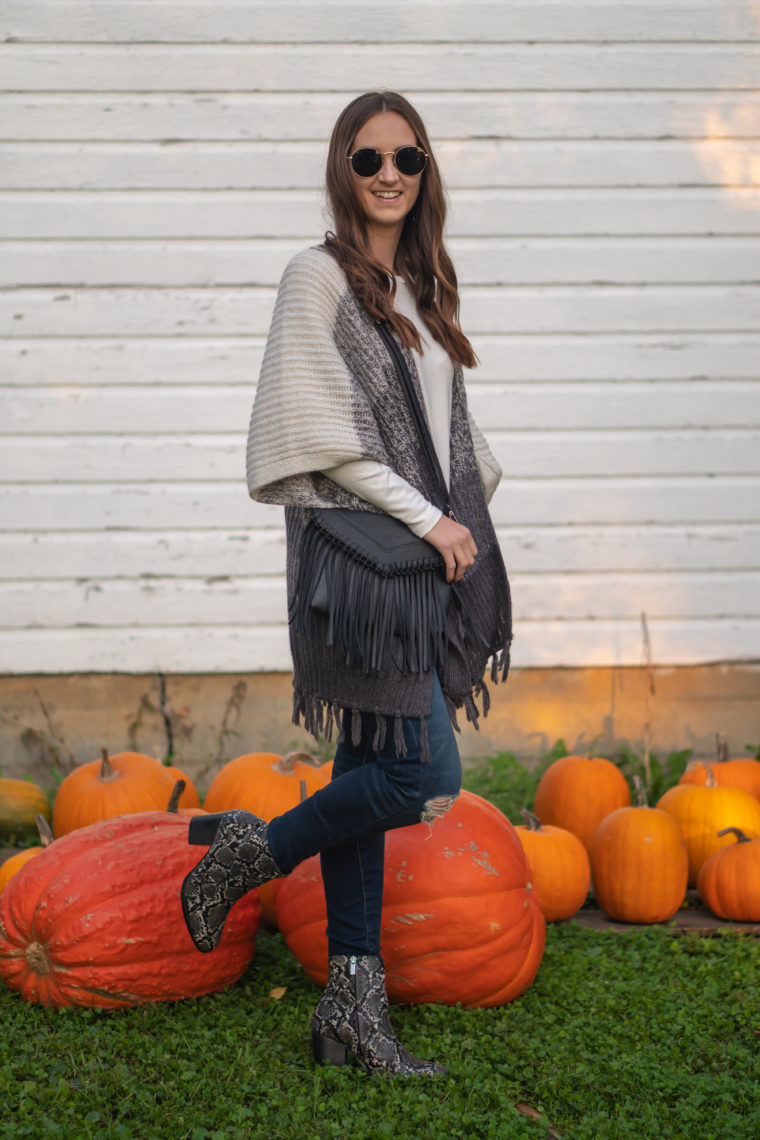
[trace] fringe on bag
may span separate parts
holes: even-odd
[[[297,581],[289,616],[299,633],[303,633],[316,596],[320,597],[319,610],[325,613],[327,625],[326,646],[339,648],[348,667],[360,668],[365,674],[381,670],[390,651],[394,651],[394,660],[403,673],[423,675],[447,652],[448,644],[445,597],[457,597],[456,590],[445,590],[439,568],[418,569],[410,565],[408,573],[385,574],[338,548],[317,526],[308,526],[304,533]]]

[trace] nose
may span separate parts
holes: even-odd
[[[383,163],[379,175],[382,181],[394,183],[398,177],[398,172],[394,163],[394,155],[392,151],[383,155]]]

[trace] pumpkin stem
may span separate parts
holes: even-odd
[[[308,797],[307,787],[305,779],[299,779],[299,794],[300,802],[303,803]]]
[[[185,780],[180,779],[175,782],[166,810],[170,813],[178,814],[179,808],[179,801],[187,786]]]
[[[750,842],[750,838],[740,829],[735,827],[728,827],[721,830],[717,833],[719,837],[734,833],[739,843]]]
[[[293,751],[280,758],[272,765],[273,769],[279,773],[287,775],[291,774],[297,762],[300,761],[307,763],[316,768],[320,766],[320,762],[310,753],[302,751]]]
[[[108,781],[118,778],[118,773],[113,767],[110,761],[107,748],[101,748],[101,768],[99,777],[101,781]]]
[[[634,774],[632,778],[637,798],[637,807],[648,807],[646,789],[643,782],[638,774]]]
[[[712,763],[706,758],[703,763],[706,769],[706,777],[705,786],[712,788],[717,787],[717,782],[714,773]]]
[[[717,758],[718,762],[726,762],[728,759],[728,746],[726,734],[724,732],[720,732],[716,737]]]
[[[50,845],[54,840],[54,836],[48,820],[41,814],[35,814],[35,822],[39,834],[41,846],[44,848]]]
[[[523,807],[520,810],[528,830],[532,831],[541,832],[543,831],[540,820],[534,813]]]

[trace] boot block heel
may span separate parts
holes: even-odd
[[[188,833],[188,844],[210,846],[216,836],[221,821],[226,813],[217,813],[191,817]]]
[[[341,1066],[346,1063],[346,1046],[337,1039],[312,1031],[312,1040],[314,1056],[317,1063],[321,1065],[331,1064]]]

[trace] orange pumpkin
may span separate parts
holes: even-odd
[[[220,990],[239,980],[254,952],[259,906],[255,890],[234,904],[219,945],[213,954],[198,954],[185,926],[180,903],[180,883],[205,852],[187,843],[188,819],[162,811],[125,815],[73,831],[30,860],[11,880],[0,897],[0,978],[27,1000],[57,1007],[73,1005],[115,1008],[194,997]]]
[[[101,760],[83,764],[67,775],[59,787],[53,810],[53,832],[58,837],[97,821],[125,814],[165,808],[175,782],[169,771],[153,758],[141,754],[126,752],[109,757],[104,748]]]
[[[40,839],[40,846],[32,847],[22,850],[6,859],[0,866],[0,893],[4,890],[11,878],[32,858],[51,844],[54,840],[53,834],[47,819],[39,813],[36,818],[36,822]]]
[[[247,810],[268,821],[297,805],[304,798],[330,782],[333,761],[319,766],[310,754],[303,752],[292,752],[282,756],[271,753],[254,753],[241,756],[229,762],[217,773],[208,790],[204,803],[205,810],[211,813],[236,809]],[[277,925],[276,909],[272,884],[263,884],[259,889],[264,921],[274,929]]]
[[[719,787],[712,772],[712,767],[708,762],[707,785],[679,784],[665,792],[657,804],[657,808],[666,811],[676,819],[684,836],[689,859],[689,886],[696,886],[700,868],[712,854],[731,843],[730,838],[718,836],[722,829],[736,826],[752,837],[760,835],[760,803],[747,792],[732,787]]]
[[[179,814],[188,819],[201,814],[208,814],[205,809],[198,806],[180,806],[185,797],[186,789],[186,782],[184,778],[180,778],[176,782],[173,789],[166,808],[167,812],[171,814]]]
[[[542,775],[536,792],[533,810],[543,823],[563,828],[575,834],[589,852],[597,826],[605,816],[616,809],[630,805],[630,792],[624,776],[612,762],[604,758],[569,755],[554,761]]]
[[[564,920],[576,913],[587,897],[590,883],[590,863],[585,847],[572,832],[550,825],[543,825],[535,814],[522,809],[525,826],[519,824],[515,829],[529,863],[532,883],[546,921]]]
[[[728,759],[728,747],[725,735],[721,733],[717,738],[718,760],[711,765],[714,779],[717,785],[736,788],[745,791],[760,800],[760,762],[750,757]],[[678,784],[687,784],[706,785],[708,776],[708,762],[700,760],[690,761]]]
[[[733,834],[738,841],[714,853],[706,860],[699,872],[697,885],[700,898],[711,911],[721,918],[745,922],[760,922],[760,838],[751,839],[739,828],[729,827],[721,830],[720,836]]]
[[[204,801],[204,808],[211,813],[236,809],[245,809],[268,821],[300,802],[300,781],[304,780],[308,796],[330,781],[333,763],[318,765],[307,752],[291,752],[284,756],[263,752],[243,755],[227,763],[213,779]]]
[[[184,787],[180,795],[178,806],[180,810],[189,809],[199,809],[201,806],[200,796],[192,780],[178,767],[171,765],[162,765],[166,771],[170,774],[175,782],[183,781]]]
[[[666,921],[678,910],[685,896],[688,876],[688,856],[683,836],[676,820],[665,811],[646,806],[642,786],[639,780],[639,805],[621,808],[611,813],[600,822],[593,840],[590,855],[594,895],[601,909],[611,918],[629,923],[653,923]]]
[[[121,753],[122,757],[128,755],[152,760],[163,767],[172,777],[176,785],[177,781],[182,780],[184,785],[183,790],[180,795],[179,810],[196,808],[200,808],[201,803],[199,794],[193,782],[185,772],[177,766],[165,764],[154,756],[136,753]]]
[[[472,793],[462,791],[450,810],[430,826],[424,823],[392,830],[386,834],[384,895],[382,913],[382,943],[389,1000],[403,1003],[436,1002],[474,1006],[498,1006],[516,997],[530,985],[538,970],[545,944],[545,925],[524,853],[512,824],[492,805]],[[326,911],[319,859],[317,855],[301,863],[288,877],[275,882],[278,919],[287,944],[310,977],[324,986],[327,978],[328,952],[325,931]]]

